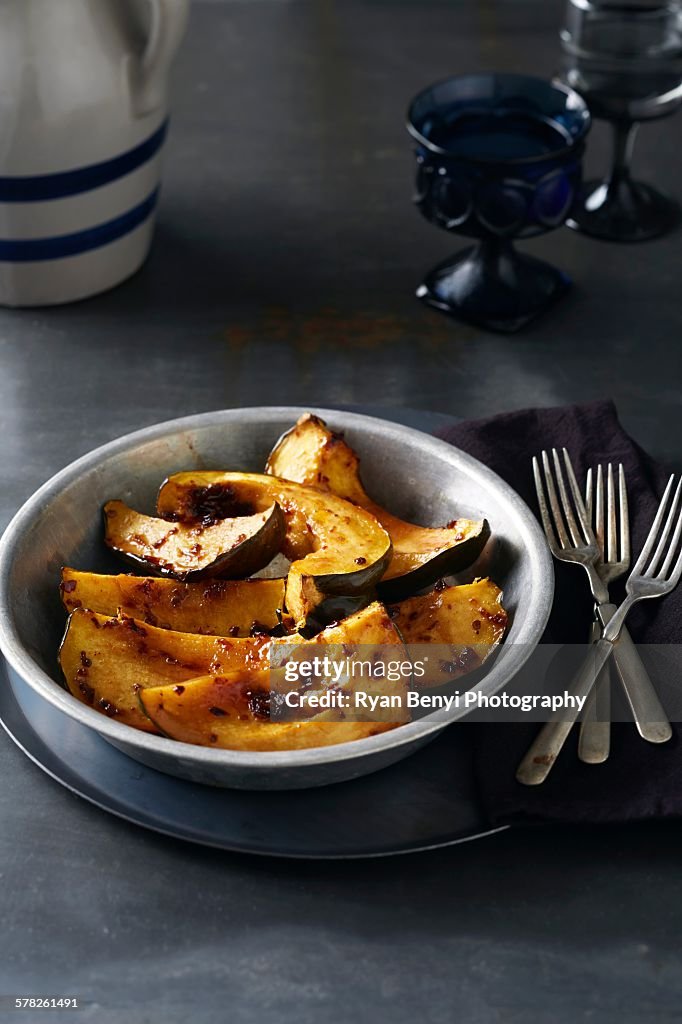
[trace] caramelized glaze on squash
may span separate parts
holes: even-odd
[[[208,675],[222,675],[267,667],[269,663],[270,645],[307,645],[313,652],[316,645],[402,645],[401,639],[385,608],[376,602],[337,625],[330,626],[312,639],[307,641],[298,634],[274,639],[264,634],[246,638],[218,637],[160,629],[125,616],[108,617],[83,608],[76,609],[70,616],[60,650],[60,665],[69,690],[76,698],[120,722],[150,731],[155,730],[148,717],[142,713],[137,696],[140,690],[152,686],[181,684],[192,678]]]
[[[158,515],[202,518],[228,516],[234,507],[259,510],[276,502],[282,509],[287,524],[282,551],[293,562],[287,578],[286,605],[300,627],[314,614],[319,618],[332,606],[336,615],[338,607],[331,599],[369,595],[386,570],[391,556],[391,542],[387,533],[370,513],[332,494],[324,494],[308,487],[260,474],[208,472],[190,472],[173,475],[162,485],[157,502]]]
[[[249,575],[265,567],[280,550],[285,530],[283,514],[276,503],[253,515],[215,521],[197,519],[172,521],[147,516],[135,511],[120,501],[110,501],[104,506],[105,530],[105,543],[126,560],[150,573],[188,581],[220,576],[236,578]]]
[[[119,613],[147,624],[170,630],[221,636],[248,636],[252,633],[277,628],[280,618],[279,613],[284,606],[284,581],[280,579],[234,580],[213,579],[196,583],[185,583],[169,579],[128,575],[102,575],[63,568],[60,589],[62,600],[68,612],[84,607],[104,615],[114,616]]]
[[[265,472],[335,494],[367,510],[384,528],[391,538],[393,550],[391,561],[379,587],[383,600],[395,600],[435,582],[439,577],[460,571],[475,561],[490,536],[487,520],[458,519],[443,527],[434,528],[419,526],[400,519],[370,499],[362,485],[359,473],[359,457],[340,435],[333,433],[319,417],[307,413],[279,441],[268,458]]]
[[[340,712],[333,710],[305,716],[298,711],[294,721],[270,721],[271,694],[270,674],[262,669],[245,674],[236,672],[225,676],[207,676],[191,680],[180,686],[161,686],[140,691],[139,698],[143,710],[162,733],[175,740],[218,748],[259,751],[273,751],[326,746],[360,739],[392,729],[406,720],[407,712],[400,714],[394,712],[390,719],[365,712],[365,719],[340,720]]]

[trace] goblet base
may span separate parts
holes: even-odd
[[[428,306],[469,323],[502,333],[512,333],[521,329],[550,307],[570,286],[570,279],[566,274],[546,263],[533,257],[518,253],[510,243],[495,240],[482,242],[433,268],[416,291],[417,297]]]
[[[589,182],[585,187],[583,201],[572,212],[567,224],[570,228],[601,240],[619,242],[634,242],[650,240],[662,236],[678,225],[680,218],[680,209],[677,203],[651,186],[626,178],[618,181],[606,182]]]

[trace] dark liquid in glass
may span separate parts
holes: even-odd
[[[447,120],[433,120],[424,133],[429,140],[447,152],[464,159],[494,161],[512,161],[538,159],[564,149],[570,142],[570,138],[558,125],[531,114],[512,112],[504,113],[474,112],[451,115]]]

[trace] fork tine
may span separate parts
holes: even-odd
[[[661,568],[657,574],[657,578],[666,580],[673,560],[677,552],[682,531],[682,511],[679,512],[674,532]],[[666,527],[668,531],[672,521],[673,514],[676,510],[676,502],[679,503],[679,498],[682,487],[682,480],[681,478],[676,490],[675,499],[673,503]]]
[[[632,571],[631,575],[634,576],[642,573],[650,558],[665,515],[668,502],[673,485],[675,477],[671,475],[658,508],[654,521],[650,530],[643,548]]]
[[[605,556],[604,531],[604,490],[603,467],[600,463],[597,468],[596,502],[595,509],[595,533],[602,556],[603,561]]]
[[[615,501],[615,491],[613,465],[609,462],[607,473],[607,533],[605,549],[605,560],[609,562],[615,562],[617,559],[617,521]]]
[[[585,506],[588,517],[592,520],[593,516],[593,494],[594,490],[593,473],[591,466],[587,471],[586,477],[585,496]]]
[[[583,543],[583,540],[579,533],[578,527],[565,484],[564,478],[557,450],[552,448],[552,454],[555,473],[565,520],[573,545],[577,546]]]
[[[561,548],[565,548],[569,546],[569,538],[565,528],[560,505],[557,495],[551,468],[549,461],[548,452],[542,451],[542,461],[546,488],[553,517],[555,527]]]
[[[670,590],[677,586],[682,576],[682,551],[680,551],[677,561],[669,580]],[[678,527],[676,530],[676,537],[679,542],[679,534],[682,533],[682,514],[678,522]]]
[[[629,515],[627,490],[624,467],[621,462],[619,465],[619,499],[620,521],[619,526],[620,546],[619,559],[628,566],[631,558]]]
[[[574,502],[582,536],[578,533],[574,538],[574,542],[579,545],[592,542],[593,537],[591,525],[588,518],[569,454],[566,448],[562,449],[566,472]],[[575,523],[570,502],[566,493],[558,453],[554,449],[554,456],[562,497],[567,507],[567,518],[570,509],[571,515],[571,523]]]
[[[564,447],[562,451],[567,474],[572,493],[574,498],[579,519],[582,525],[591,529],[589,522],[587,520],[587,513],[577,481],[570,456],[568,450]]]
[[[660,537],[655,552],[648,565],[644,575],[649,576],[657,575],[657,568],[662,561],[669,553],[669,538],[677,514],[682,486],[682,477],[675,490],[670,508]]]
[[[533,457],[532,462],[534,479],[537,497],[543,528],[551,551],[556,554],[560,548],[549,511],[547,504],[539,463],[537,457]]]

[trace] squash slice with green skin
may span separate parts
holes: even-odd
[[[172,521],[146,516],[130,508],[121,501],[110,501],[104,507],[105,543],[127,561],[154,575],[168,576],[187,582],[213,577],[234,578],[247,576],[265,567],[279,551],[284,538],[285,524],[282,512],[275,502],[255,514],[216,521],[203,521],[199,518]]]
[[[140,705],[160,733],[177,741],[217,748],[250,751],[277,751],[313,748],[354,741],[395,728],[400,722],[370,721],[340,721],[336,711],[327,711],[294,721],[270,721],[267,714],[270,698],[269,672],[260,670],[246,675],[235,673],[225,676],[204,676],[180,685],[155,687],[139,691]]]
[[[186,583],[168,579],[127,575],[99,575],[66,567],[62,569],[60,589],[62,601],[68,612],[83,607],[104,615],[114,616],[119,613],[142,622],[168,630],[220,636],[248,636],[253,633],[277,628],[284,605],[284,581],[280,579],[234,580],[212,579],[204,582]]]
[[[300,628],[312,617],[321,620],[340,617],[348,611],[343,600],[359,598],[366,602],[387,568],[391,557],[391,539],[371,513],[337,496],[268,475],[224,472],[186,472],[172,476],[162,484],[157,501],[158,515],[220,520],[232,514],[235,508],[258,511],[277,503],[284,513],[287,530],[281,552],[292,562],[287,578],[286,593],[287,608]]]
[[[68,688],[74,697],[118,721],[148,731],[155,731],[153,724],[141,710],[137,695],[142,689],[152,686],[181,684],[189,679],[207,675],[221,675],[269,667],[270,645],[306,645],[314,652],[317,645],[332,645],[399,645],[402,651],[402,641],[385,608],[376,602],[337,625],[329,627],[309,641],[297,634],[275,639],[265,635],[241,638],[209,636],[161,629],[125,616],[108,617],[83,608],[71,612],[60,650],[59,661]]]
[[[394,601],[427,586],[443,576],[463,570],[476,560],[490,536],[490,528],[486,520],[459,519],[441,528],[429,528],[405,522],[371,500],[363,488],[359,473],[359,457],[341,436],[332,432],[320,418],[306,413],[278,442],[268,458],[266,472],[285,479],[333,493],[365,509],[375,517],[391,537],[393,552],[391,561],[378,589],[382,600]]]
[[[508,616],[502,605],[502,592],[490,579],[479,579],[471,584],[436,589],[430,593],[413,597],[389,608],[389,613],[405,642],[411,657],[416,661],[429,654],[425,675],[415,679],[418,686],[434,686],[462,676],[479,668],[492,653],[502,640],[506,631]]]

